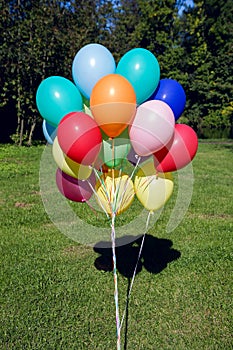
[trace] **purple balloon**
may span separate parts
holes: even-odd
[[[56,174],[56,180],[57,186],[60,192],[68,199],[77,202],[84,202],[88,201],[91,197],[93,193],[92,189],[95,185],[96,181],[94,173],[92,173],[88,179],[84,180],[82,180],[74,178],[63,172],[58,167]]]
[[[186,102],[186,97],[185,92],[181,84],[175,80],[171,79],[164,79],[160,80],[159,84],[153,95],[152,95],[150,99],[153,100],[160,100],[168,104],[169,106],[172,110],[174,114],[175,120],[176,120],[180,117],[184,110]]]
[[[151,155],[147,156],[141,156],[141,157],[134,151],[133,146],[128,154],[127,158],[130,163],[135,166],[137,163],[138,165],[142,163],[151,157]],[[138,158],[140,157],[140,159],[138,162]]]

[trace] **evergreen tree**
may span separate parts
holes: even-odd
[[[72,62],[77,51],[88,43],[100,43],[107,47],[113,54],[117,62],[129,50],[136,47],[143,47],[154,53],[159,62],[161,70],[161,78],[172,78],[178,80],[183,86],[187,96],[186,109],[180,120],[193,126],[202,137],[208,129],[228,131],[232,126],[233,113],[232,92],[232,56],[233,8],[230,0],[195,0],[194,6],[186,7],[186,0],[163,0],[159,1],[145,0],[77,0],[69,1],[47,0],[0,0],[1,15],[0,24],[1,35],[0,40],[0,80],[0,107],[3,114],[2,120],[6,127],[1,127],[0,140],[4,139],[1,133],[9,132],[18,144],[26,143],[31,145],[34,129],[41,130],[41,119],[35,104],[36,91],[42,79],[54,75],[60,75],[72,80],[71,71]],[[9,116],[9,105],[15,112],[16,116]],[[16,123],[15,128],[10,128],[9,118]],[[180,12],[180,7],[185,10]]]
[[[228,131],[232,125],[232,115],[233,107],[230,99],[232,86],[232,10],[231,1],[205,0],[207,1],[196,1],[194,7],[189,9],[183,13],[181,20],[180,43],[184,51],[184,55],[183,66],[187,73],[186,89],[188,98],[187,112],[185,115],[188,121],[198,132],[200,136],[205,136],[208,129],[217,129],[220,136],[219,130]]]

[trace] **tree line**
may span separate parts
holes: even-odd
[[[193,6],[187,6],[186,1],[180,0],[94,0],[78,0],[68,1],[46,0],[0,0],[1,18],[0,57],[1,63],[0,80],[0,107],[1,115],[0,142],[13,141],[20,145],[24,144],[31,145],[33,141],[42,137],[42,119],[37,110],[35,100],[37,88],[43,79],[53,75],[60,75],[72,80],[71,67],[75,55],[80,48],[89,43],[99,43],[107,47],[112,53],[117,63],[122,55],[132,48],[141,47],[148,49],[157,57],[161,70],[161,78],[171,78],[177,80],[185,89],[187,100],[185,111],[179,120],[193,127],[200,137],[233,137],[232,65],[233,31],[233,9],[231,0],[195,0]]]

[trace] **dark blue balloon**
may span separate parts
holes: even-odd
[[[175,120],[176,120],[180,117],[184,110],[186,101],[186,96],[183,88],[180,83],[179,84],[176,80],[170,79],[162,79],[159,83],[158,87],[150,99],[159,100],[160,100],[168,104],[172,110],[174,114]]]
[[[53,142],[56,136],[56,127],[55,127],[50,124],[44,119],[43,121],[42,128],[44,136],[46,140],[49,144],[53,144]]]

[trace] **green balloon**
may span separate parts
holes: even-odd
[[[52,76],[42,81],[37,90],[36,97],[36,101],[37,107],[42,117],[49,123],[54,126],[57,126],[62,118],[67,114],[71,112],[75,112],[82,111],[83,107],[83,101],[80,93],[77,87],[69,80],[63,77],[57,76]]]
[[[125,160],[127,160],[127,156],[130,150],[131,146],[127,129],[125,129],[119,136],[113,139],[109,139],[109,137],[103,132],[102,131],[102,136],[103,140],[102,147],[99,156],[106,165],[110,168],[115,168],[121,164]]]
[[[116,73],[121,75],[125,77],[132,85],[135,91],[138,105],[142,103],[148,99],[153,93],[156,89],[158,85],[160,78],[160,69],[159,64],[156,58],[149,50],[141,48],[136,48],[127,52],[120,60],[117,66]]]

